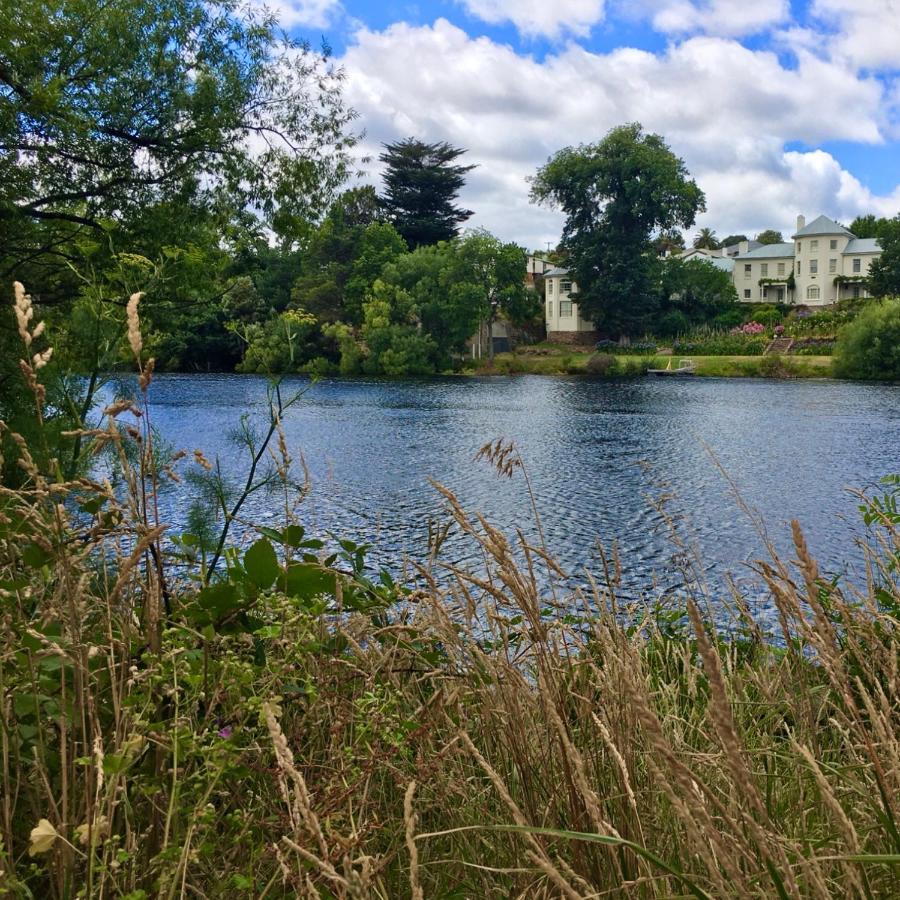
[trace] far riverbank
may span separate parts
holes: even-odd
[[[829,378],[833,377],[831,356],[758,356],[731,355],[727,356],[691,356],[697,376],[720,377]],[[591,351],[558,346],[542,348],[540,353],[529,350],[496,354],[492,366],[486,359],[468,372],[480,375],[530,374],[535,375],[578,375],[599,374],[590,370],[589,360],[597,354]],[[648,368],[665,368],[671,358],[676,366],[679,357],[615,354],[615,368],[608,373],[612,377],[644,374]]]

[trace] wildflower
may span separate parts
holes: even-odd
[[[227,725],[218,731],[218,736],[223,739],[227,739],[231,737],[233,732],[233,728]]]

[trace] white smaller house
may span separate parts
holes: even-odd
[[[576,300],[578,289],[567,268],[555,267],[543,272],[545,288],[545,320],[548,340],[565,343],[578,344],[592,344],[598,337],[594,324],[581,316]]]

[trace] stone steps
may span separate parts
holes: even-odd
[[[778,354],[784,354],[789,353],[792,348],[794,343],[793,339],[785,337],[775,338],[766,348],[763,355]]]

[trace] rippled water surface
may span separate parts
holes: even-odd
[[[305,454],[314,488],[302,510],[309,531],[335,533],[377,542],[379,561],[396,564],[403,554],[419,556],[425,553],[429,520],[442,518],[442,502],[428,482],[433,477],[454,490],[468,508],[482,512],[506,528],[533,530],[533,518],[522,477],[502,478],[473,456],[483,443],[501,436],[517,442],[533,484],[549,544],[570,570],[592,562],[596,541],[619,541],[630,580],[671,579],[673,550],[662,516],[649,500],[671,492],[668,508],[687,542],[697,547],[713,580],[727,571],[739,573],[760,552],[761,542],[713,457],[749,505],[761,513],[775,542],[784,547],[790,518],[799,518],[820,561],[832,571],[859,558],[852,545],[863,530],[849,488],[870,486],[882,475],[900,470],[900,388],[831,382],[781,382],[757,380],[653,379],[611,382],[533,377],[461,378],[409,382],[325,381],[314,384],[284,422],[293,454]],[[229,435],[245,412],[262,425],[265,420],[265,380],[249,376],[157,376],[151,390],[151,421],[176,448],[201,448],[238,476],[246,465],[229,442]],[[169,516],[182,522],[190,490],[186,484],[170,490],[165,501]],[[248,519],[277,520],[277,502],[259,494],[249,503]],[[451,537],[445,555],[458,561],[474,562],[470,546]],[[299,379],[284,386],[286,392],[306,385]]]

